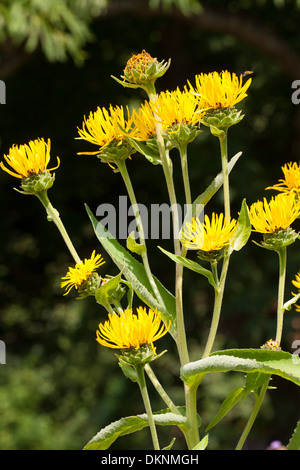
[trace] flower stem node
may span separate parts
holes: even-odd
[[[128,61],[125,67],[124,71],[124,75],[122,77],[122,81],[114,77],[113,78],[125,87],[134,88],[140,88],[147,89],[148,86],[154,84],[157,78],[163,76],[168,69],[171,61],[170,58],[167,62],[163,61],[159,62],[157,58],[153,58],[149,53],[144,50],[138,54],[134,54]]]

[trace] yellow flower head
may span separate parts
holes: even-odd
[[[10,149],[8,155],[4,155],[5,160],[12,169],[12,170],[6,167],[2,161],[0,165],[3,170],[15,177],[22,179],[32,175],[37,175],[46,171],[49,172],[54,170],[59,167],[60,161],[57,156],[57,167],[49,169],[47,167],[50,160],[50,151],[51,143],[49,138],[46,144],[44,139],[36,139],[26,144],[18,146],[14,144]]]
[[[150,105],[160,121],[164,130],[178,124],[190,124],[199,125],[200,123],[203,112],[199,106],[199,101],[195,95],[186,90],[182,91],[178,88],[173,91],[160,92],[154,100],[150,102]]]
[[[70,267],[68,272],[67,272],[66,276],[62,277],[63,282],[61,283],[61,287],[67,289],[66,293],[63,295],[67,295],[74,286],[76,290],[82,287],[86,281],[88,281],[90,277],[97,268],[105,263],[105,262],[100,254],[95,255],[95,251],[94,250],[90,258],[85,260],[75,265],[75,268]]]
[[[137,140],[144,141],[150,139],[156,135],[156,121],[154,117],[153,112],[149,103],[149,101],[145,101],[140,107],[137,111],[133,109],[132,117],[134,125],[133,135],[132,133],[133,138]]]
[[[281,193],[274,197],[273,196],[269,203],[264,197],[263,201],[258,201],[252,204],[249,211],[250,220],[255,232],[256,231],[265,234],[271,234],[281,230],[287,229],[295,220],[300,214],[300,205],[296,200],[294,194],[290,193],[289,194]]]
[[[123,310],[120,315],[116,314],[109,314],[109,319],[103,324],[99,323],[99,330],[97,330],[97,339],[98,343],[104,346],[115,349],[138,349],[145,345],[150,345],[154,351],[153,342],[158,340],[166,334],[170,327],[171,321],[167,327],[162,323],[160,311],[149,309],[148,314],[145,307],[137,307],[137,314],[133,313],[132,309]]]
[[[103,148],[114,142],[119,146],[126,140],[125,133],[130,132],[133,122],[132,115],[127,120],[125,117],[124,108],[118,106],[114,107],[110,106],[109,109],[98,107],[96,111],[90,113],[88,119],[84,118],[84,121],[82,125],[82,129],[78,129],[79,136],[78,139],[82,139],[98,146],[99,150],[91,152],[81,152],[78,154],[94,155],[100,153]]]
[[[286,164],[281,168],[284,175],[284,179],[280,179],[278,183],[265,189],[272,189],[277,190],[281,192],[287,193],[292,192],[298,195],[300,194],[300,166],[296,162],[292,163],[291,162]]]
[[[247,96],[246,92],[250,85],[252,80],[250,77],[244,85],[242,82],[243,76],[238,77],[235,73],[231,73],[227,71],[223,71],[220,73],[214,72],[206,74],[203,73],[195,76],[195,88],[189,83],[190,88],[192,92],[196,93],[201,101],[201,106],[205,108],[231,108],[241,101]]]
[[[180,238],[181,243],[188,249],[194,249],[209,252],[217,251],[229,245],[237,227],[237,221],[233,219],[226,221],[223,214],[218,215],[213,212],[211,221],[207,215],[205,215],[204,225],[201,223],[199,219],[192,219],[192,223],[186,223],[182,230]]]

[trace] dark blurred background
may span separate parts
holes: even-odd
[[[1,0],[0,5],[0,79],[6,83],[6,104],[1,106],[0,125],[0,144],[2,156],[14,144],[23,144],[38,137],[51,138],[53,163],[60,156],[61,166],[56,172],[56,183],[49,193],[81,257],[89,257],[94,248],[106,258],[105,272],[115,275],[118,271],[98,243],[85,210],[84,202],[95,212],[99,204],[110,203],[118,207],[119,196],[127,194],[120,175],[92,156],[78,156],[77,152],[92,149],[88,144],[75,139],[84,116],[99,106],[132,105],[146,98],[142,92],[123,88],[110,76],[121,76],[128,58],[144,49],[160,60],[172,59],[170,70],[157,83],[157,91],[184,86],[196,73],[226,70],[239,74],[247,70],[255,71],[248,96],[240,105],[246,117],[229,131],[229,155],[244,152],[230,176],[232,213],[237,214],[243,197],[249,204],[266,195],[264,189],[282,177],[281,166],[287,162],[299,160],[300,107],[291,102],[292,82],[300,78],[299,30],[300,2],[285,0],[227,1],[67,0]],[[55,226],[47,221],[44,210],[37,198],[24,196],[13,190],[20,182],[1,171],[0,339],[6,343],[6,365],[0,365],[0,449],[80,449],[103,427],[121,417],[144,412],[137,385],[124,378],[113,351],[99,346],[94,339],[98,323],[106,319],[106,311],[91,298],[76,301],[74,292],[64,297],[59,281],[73,262]],[[275,253],[263,250],[250,241],[244,249],[232,256],[216,349],[258,347],[275,335],[278,259]],[[278,389],[270,391],[245,447],[249,449],[264,449],[276,438],[286,445],[298,421],[299,391],[296,385],[275,377],[271,384]],[[184,295],[186,326],[192,361],[200,358],[207,335],[213,303],[213,292],[205,279],[191,272],[185,272]],[[199,196],[220,170],[218,141],[204,128],[189,150],[189,167],[193,196]],[[136,154],[128,164],[138,201],[145,204],[168,202],[160,167],[152,165]],[[228,393],[245,382],[242,374],[209,375],[199,390],[199,412],[203,421],[201,435]],[[251,396],[235,408],[210,434],[209,449],[234,449],[254,403]],[[174,401],[183,404],[178,358],[172,340],[165,337],[157,345],[170,351],[152,366]],[[171,250],[168,240],[148,241],[153,272],[173,292],[173,264],[158,250],[157,244]],[[291,352],[292,341],[300,337],[300,316],[292,310],[286,314],[282,348]],[[112,449],[150,449],[149,429],[117,440]],[[300,266],[298,243],[288,248],[286,301],[291,297],[292,281]],[[174,435],[177,439],[174,448],[184,448],[183,436],[174,428],[163,428],[160,432],[162,446],[168,445]],[[172,156],[179,202],[184,202],[178,154]],[[222,194],[220,190],[206,210],[222,210]],[[165,406],[149,385],[154,411]]]

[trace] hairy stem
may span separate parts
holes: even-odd
[[[53,207],[49,200],[48,196],[47,191],[43,191],[37,194],[37,196],[45,208],[48,215],[48,220],[54,222],[61,234],[74,260],[77,264],[82,262],[75,249],[71,240],[60,218],[59,212]]]
[[[136,365],[135,368],[137,374],[138,382],[143,400],[146,412],[148,417],[149,425],[153,443],[154,450],[159,450],[160,448],[157,434],[155,425],[152,411],[148,393],[145,379],[144,370],[144,365]]]

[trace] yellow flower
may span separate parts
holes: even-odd
[[[200,123],[203,112],[199,105],[199,101],[194,94],[191,93],[186,90],[182,91],[178,88],[173,91],[160,92],[154,100],[150,102],[150,105],[160,121],[164,130],[178,124],[189,124],[200,125]]]
[[[300,293],[300,272],[298,272],[295,277],[295,280],[292,281],[293,285],[299,290]]]
[[[205,215],[204,225],[201,223],[199,219],[192,219],[192,223],[186,223],[181,232],[180,241],[186,248],[200,250],[208,252],[216,251],[220,250],[226,246],[229,245],[237,227],[237,221],[233,219],[226,221],[222,213],[218,215],[213,212],[211,221],[207,215]]]
[[[300,293],[300,272],[298,272],[295,277],[295,280],[292,281],[292,283],[298,290],[299,291],[298,294]],[[295,306],[295,310],[298,312],[300,312],[300,306],[296,304]],[[297,294],[292,293],[292,295],[296,296]]]
[[[84,119],[82,126],[82,130],[78,128],[79,135],[78,139],[82,139],[98,146],[100,150],[91,152],[80,152],[79,154],[93,155],[100,153],[103,148],[114,142],[119,146],[126,140],[125,134],[130,132],[133,122],[132,115],[126,120],[123,107],[116,106],[115,108],[110,105],[109,109],[98,107],[95,112],[90,112],[89,117]]]
[[[119,314],[109,314],[109,319],[103,324],[99,323],[99,330],[97,330],[97,339],[98,343],[104,346],[115,349],[139,349],[145,345],[151,345],[154,352],[153,343],[165,335],[169,329],[171,321],[167,327],[162,323],[160,311],[149,309],[149,314],[144,307],[137,307],[137,314],[133,313],[132,309],[126,309]]]
[[[250,208],[249,213],[251,223],[254,228],[254,231],[266,234],[271,234],[276,232],[279,230],[285,230],[291,225],[300,214],[300,205],[296,202],[294,194],[290,193],[289,194],[281,193],[274,197],[273,196],[269,203],[265,197],[262,201],[258,201],[252,204]]]
[[[284,179],[280,179],[278,183],[265,189],[272,189],[277,190],[281,192],[287,193],[292,192],[296,194],[300,194],[300,166],[296,162],[292,163],[290,162],[281,167],[284,175]]]
[[[105,263],[105,262],[100,254],[95,255],[95,251],[94,250],[90,258],[85,260],[75,265],[75,268],[70,267],[68,272],[67,272],[66,276],[62,277],[63,282],[61,283],[61,287],[67,289],[66,293],[63,295],[67,295],[74,286],[76,290],[82,287],[86,281],[88,281],[93,273],[97,268]]]
[[[144,141],[150,139],[156,135],[156,123],[149,101],[145,101],[138,110],[133,110],[132,117],[134,125],[133,138],[137,140]]]
[[[46,144],[44,139],[36,139],[26,144],[18,146],[14,144],[10,149],[8,155],[4,155],[5,160],[12,169],[12,170],[6,167],[2,161],[0,163],[1,168],[8,173],[17,178],[23,179],[34,174],[37,175],[46,171],[49,172],[54,170],[59,167],[60,161],[57,156],[57,167],[49,169],[47,167],[50,160],[50,151],[51,143],[49,138]]]
[[[227,71],[223,71],[220,73],[214,72],[206,74],[203,73],[195,76],[195,88],[188,82],[191,92],[196,93],[201,101],[201,106],[205,108],[231,108],[241,101],[247,96],[246,92],[250,85],[252,80],[250,77],[244,85],[242,82],[243,76],[238,77],[235,73],[231,73]]]

